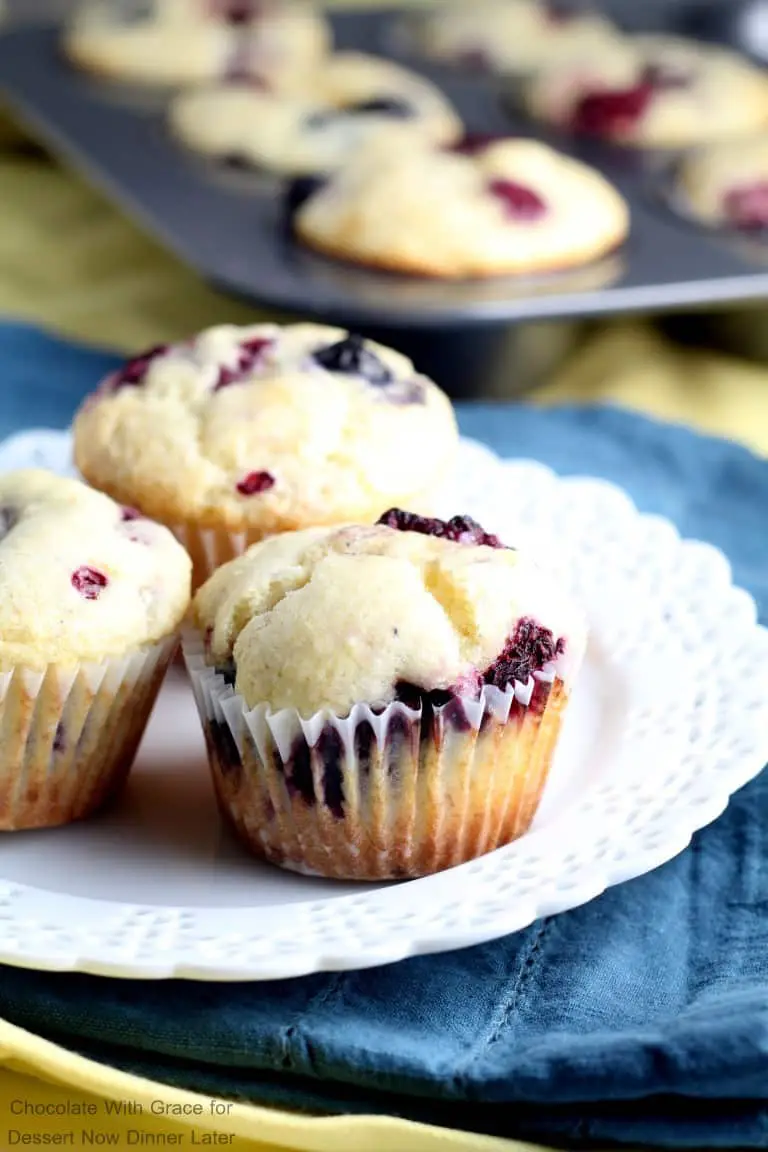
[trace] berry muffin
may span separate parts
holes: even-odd
[[[760,129],[768,123],[768,80],[764,72],[740,56],[725,49],[665,36],[630,37],[599,53],[577,57],[555,69],[542,70],[527,86],[526,107],[536,118],[576,134],[594,136],[626,145],[659,148],[675,148],[737,137]]]
[[[259,90],[250,85],[222,85],[181,94],[170,106],[170,129],[183,144],[202,154],[288,175],[298,175],[333,171],[384,125],[398,123],[407,131],[438,143],[452,143],[462,135],[462,124],[446,97],[430,81],[391,62],[361,53],[343,52],[332,56],[301,94]]]
[[[480,277],[549,271],[583,265],[613,250],[627,237],[630,216],[622,196],[596,171],[534,140],[510,139],[442,151],[413,141],[396,147],[384,135],[359,152],[341,171],[309,195],[299,206],[292,221],[296,236],[313,249],[347,261],[413,274],[449,278]]]
[[[427,511],[453,471],[459,435],[449,399],[403,355],[337,329],[308,324],[223,326],[206,330],[184,344],[155,348],[132,360],[108,378],[79,411],[74,426],[76,463],[83,476],[95,487],[171,527],[193,556],[196,584],[205,579],[212,570],[264,536],[311,526],[375,519],[396,499]]]
[[[177,631],[189,605],[191,562],[169,531],[75,480],[63,479],[42,471],[30,470],[0,475],[0,831],[56,826],[88,816],[114,795],[126,779],[167,666],[177,644]]]
[[[756,138],[702,149],[687,156],[680,165],[678,187],[683,207],[706,225],[749,233],[768,231],[768,134]]]
[[[221,808],[247,846],[257,855],[286,868],[338,878],[366,880],[417,877],[457,865],[512,841],[530,828],[546,781],[572,683],[583,656],[586,634],[580,617],[532,562],[464,516],[443,523],[392,509],[374,526],[312,529],[263,542],[217,572],[199,592],[192,607],[196,631],[185,636],[184,649],[206,735],[213,778]]]
[[[303,79],[307,69],[316,67],[329,47],[330,37],[326,20],[300,0],[122,0],[116,5],[99,0],[83,0],[64,34],[64,52],[74,65],[101,77],[139,85],[171,87],[201,83],[220,78],[255,80],[273,87],[290,87]]]
[[[455,3],[443,4],[416,22],[416,41],[421,50],[432,59],[478,71],[518,75],[532,72],[543,66],[555,65],[562,59],[576,52],[600,51],[618,35],[611,22],[596,11],[579,9],[573,4],[532,0],[484,0],[479,4]]]

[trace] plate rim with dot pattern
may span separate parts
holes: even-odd
[[[440,514],[468,513],[512,544],[533,546],[556,561],[570,590],[584,605],[592,635],[585,674],[577,683],[553,777],[532,831],[512,845],[437,876],[400,884],[343,886],[285,873],[232,854],[212,805],[187,808],[193,827],[158,824],[146,788],[157,787],[141,750],[123,810],[61,831],[6,835],[0,860],[0,963],[36,968],[148,979],[265,980],[374,966],[413,956],[460,948],[497,938],[593,899],[606,889],[654,869],[684,850],[695,832],[721,815],[731,795],[761,771],[768,757],[768,631],[758,625],[754,599],[733,584],[729,561],[712,545],[682,539],[668,520],[639,513],[624,491],[600,479],[559,477],[537,461],[502,460],[483,444],[463,439],[456,482],[445,494]],[[30,428],[0,444],[0,471],[45,462],[54,472],[72,472],[70,433]],[[145,743],[163,733],[163,709],[186,707],[202,755],[202,738],[183,676],[177,669],[164,689]],[[727,680],[714,674],[726,643],[732,671]],[[168,842],[157,838],[158,827],[173,833]],[[200,851],[193,874],[190,854]],[[640,579],[653,594],[643,597]]]

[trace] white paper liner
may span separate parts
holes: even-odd
[[[474,858],[524,834],[534,817],[548,773],[568,693],[552,667],[505,691],[485,686],[479,700],[458,697],[430,714],[424,727],[422,713],[396,701],[381,712],[359,703],[345,719],[324,710],[305,720],[292,708],[273,713],[264,703],[251,710],[220,673],[207,665],[201,632],[189,628],[182,636],[183,652],[205,734],[216,793],[222,810],[252,852],[285,868],[348,880],[402,879],[430,874]]]
[[[166,670],[178,643],[175,635],[125,656],[67,666],[49,665],[43,672],[20,665],[0,675],[0,831],[53,827],[84,818],[97,810],[117,792],[127,777]]]
[[[217,568],[239,556],[249,547],[264,538],[264,534],[254,529],[248,532],[230,532],[222,528],[205,528],[190,522],[168,524],[169,528],[191,557],[193,564],[192,586],[194,591],[201,587]]]

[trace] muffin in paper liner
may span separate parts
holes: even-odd
[[[86,482],[124,506],[168,527],[193,558],[195,591],[219,568],[264,538],[310,527],[372,522],[396,502],[428,515],[454,475],[459,439],[456,418],[449,398],[402,354],[339,328],[300,323],[280,326],[271,324],[215,325],[177,343],[147,349],[105,377],[76,413],[73,430],[75,466]]]
[[[246,846],[257,856],[287,869],[339,879],[374,880],[415,878],[461,864],[511,842],[530,829],[549,773],[568,697],[567,686],[550,666],[504,691],[486,686],[478,699],[457,696],[441,707],[415,710],[398,701],[379,711],[358,703],[346,719],[324,710],[306,721],[290,708],[273,714],[264,703],[249,711],[223,672],[206,665],[204,637],[191,629],[183,635],[183,649],[204,731],[218,805]]]
[[[109,801],[125,783],[167,668],[177,646],[176,634],[122,656],[70,665],[49,664],[44,672],[20,665],[0,674],[0,831],[53,827],[88,817]]]

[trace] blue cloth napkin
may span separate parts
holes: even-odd
[[[768,1148],[768,772],[736,795],[724,817],[700,833],[684,854],[649,875],[610,890],[586,906],[502,940],[458,953],[415,959],[375,970],[264,984],[143,983],[0,969],[0,1013],[8,1019],[95,1058],[171,1084],[315,1111],[379,1111],[459,1127],[557,1143],[616,1142],[675,1148]],[[768,609],[768,465],[737,446],[607,408],[540,411],[525,406],[480,404],[458,408],[462,430],[506,454],[536,457],[563,473],[601,474],[626,488],[641,508],[670,517],[684,534],[709,540],[729,554],[737,580],[756,596],[764,620]],[[0,326],[1,434],[30,423],[64,427],[79,399],[116,360],[108,355],[71,349],[27,329]]]

